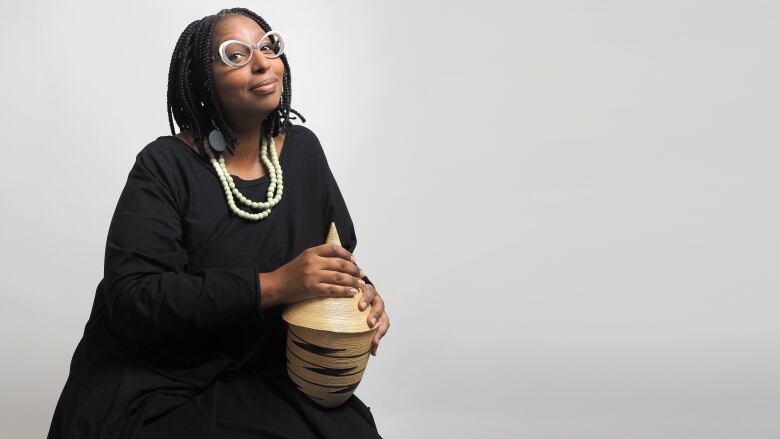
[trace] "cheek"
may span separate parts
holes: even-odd
[[[240,86],[236,85],[236,81],[231,79],[231,75],[227,75],[222,72],[213,72],[214,85],[216,93],[221,101],[230,101],[235,98],[237,91]]]
[[[284,80],[284,74],[285,70],[284,65],[281,61],[282,60],[277,60],[277,62],[274,66],[274,70],[277,77],[282,81]]]
[[[223,75],[220,74],[220,72],[213,69],[212,72],[212,77],[214,82],[214,86],[217,92],[220,96],[224,96],[223,90],[224,92],[224,79]]]

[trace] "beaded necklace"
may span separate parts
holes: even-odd
[[[274,139],[270,136],[261,138],[260,159],[266,166],[269,172],[271,182],[268,189],[266,202],[255,202],[247,198],[238,191],[231,176],[228,171],[221,153],[217,152],[217,157],[211,150],[211,146],[205,148],[212,164],[218,175],[223,187],[230,208],[237,216],[254,221],[262,220],[270,214],[272,208],[278,204],[282,197],[283,189],[283,183],[282,172],[277,155]],[[257,209],[263,209],[259,212],[251,213],[238,208],[233,198],[233,194],[246,206]],[[270,141],[271,160],[268,156],[269,143]]]

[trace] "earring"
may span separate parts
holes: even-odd
[[[225,150],[227,141],[221,131],[216,128],[210,132],[208,136],[209,145],[215,150],[221,152]]]

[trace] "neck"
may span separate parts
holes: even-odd
[[[261,130],[259,126],[254,127],[243,130],[239,130],[233,129],[233,133],[237,138],[238,142],[235,146],[234,158],[242,162],[245,160],[248,162],[256,161],[259,155]]]
[[[264,120],[267,115],[260,117],[234,118],[230,123],[232,132],[236,137],[238,142],[235,146],[235,153],[232,158],[242,163],[252,163],[257,160],[260,150],[261,123],[257,122]]]

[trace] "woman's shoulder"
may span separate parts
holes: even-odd
[[[189,159],[186,155],[193,155],[184,143],[174,136],[160,136],[147,142],[137,153],[130,173],[152,179],[178,191],[185,186],[183,174],[193,167],[185,165]]]
[[[138,158],[142,158],[146,160],[161,161],[166,161],[175,160],[177,156],[183,153],[188,153],[187,149],[190,143],[178,135],[162,135],[148,142],[138,153]],[[194,147],[194,143],[191,143],[194,152],[198,153]]]
[[[290,132],[295,139],[294,142],[300,149],[303,155],[311,157],[320,160],[325,159],[325,153],[318,137],[310,128],[302,125],[292,125]]]
[[[293,123],[289,129],[289,132],[305,140],[318,141],[316,134],[309,128],[303,125],[294,124]]]

